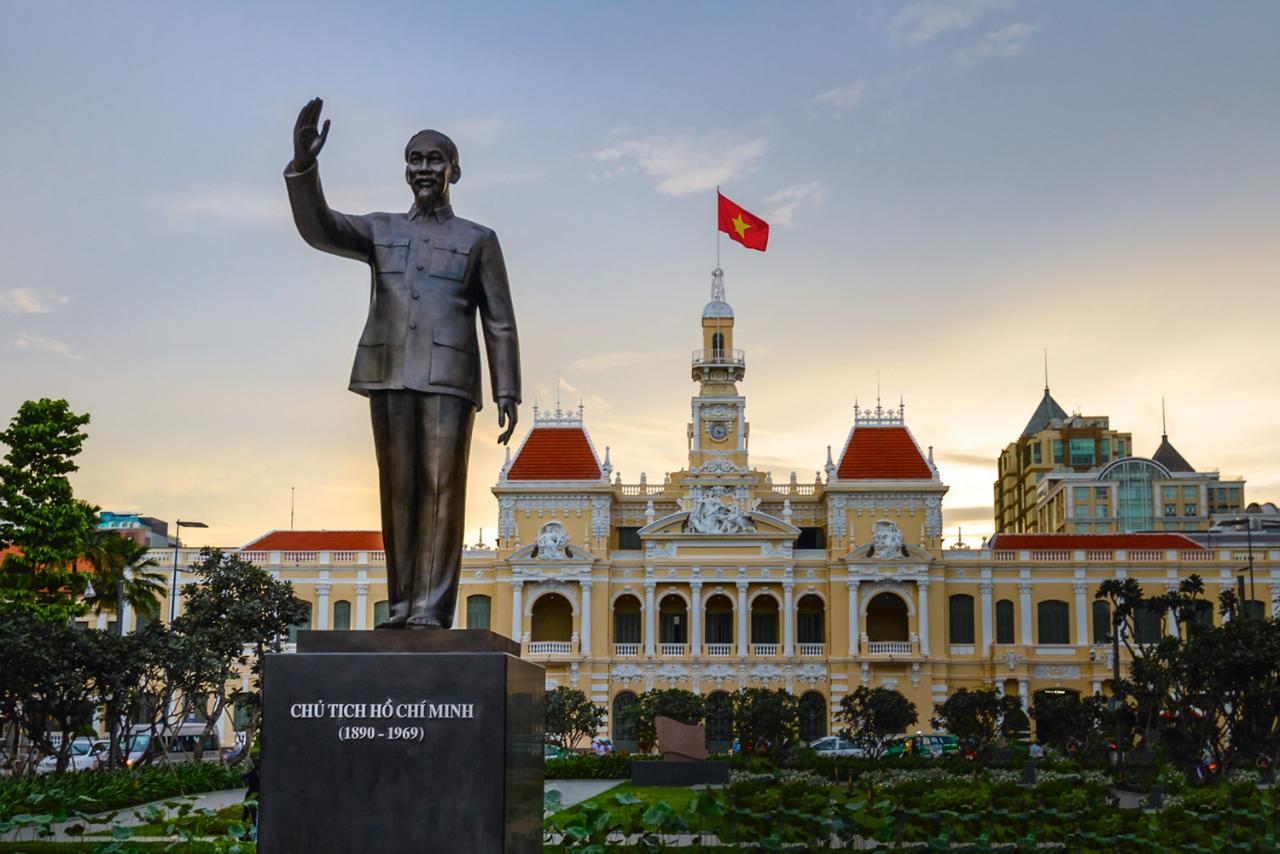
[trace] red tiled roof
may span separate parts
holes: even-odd
[[[377,551],[383,549],[383,540],[381,531],[318,531],[297,530],[293,531],[272,531],[244,546],[243,551]]]
[[[883,427],[860,426],[855,428],[851,434],[837,469],[838,478],[848,480],[881,479],[931,480],[934,474],[907,429],[899,426]]]
[[[541,426],[533,428],[521,447],[507,474],[507,480],[598,480],[601,476],[600,467],[585,431],[580,427],[554,427]]]
[[[1023,534],[1001,533],[995,535],[988,546],[994,550],[1065,550],[1069,549],[1100,550],[1140,549],[1161,550],[1199,550],[1205,547],[1182,534],[1170,533],[1093,534]]]

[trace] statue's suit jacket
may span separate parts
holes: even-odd
[[[496,234],[491,229],[454,216],[448,205],[425,215],[414,209],[406,213],[343,214],[327,207],[316,165],[300,174],[286,170],[285,177],[295,222],[303,239],[316,249],[367,262],[372,270],[369,314],[357,348],[349,389],[367,396],[371,391],[406,389],[468,398],[478,410],[483,405],[475,317],[479,313],[489,363],[493,396],[521,401],[517,332],[504,261]]]

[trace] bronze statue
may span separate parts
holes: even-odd
[[[304,240],[317,249],[366,262],[371,268],[370,312],[357,348],[349,389],[370,399],[380,483],[381,512],[388,577],[390,615],[378,628],[450,628],[453,620],[462,551],[467,462],[475,411],[483,405],[476,327],[477,312],[483,330],[493,395],[498,407],[499,442],[506,445],[514,430],[521,396],[517,332],[504,261],[496,234],[491,229],[454,216],[448,194],[461,175],[456,145],[442,133],[425,129],[411,137],[405,149],[405,178],[415,197],[407,213],[342,214],[327,207],[315,162],[328,136],[330,121],[317,128],[323,101],[316,97],[301,109],[294,130],[294,157],[284,173],[295,223]]]

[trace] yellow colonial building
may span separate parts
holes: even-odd
[[[709,735],[713,742],[728,740],[727,693],[746,686],[782,687],[800,696],[805,737],[828,733],[841,698],[859,685],[891,687],[916,702],[924,728],[935,704],[959,688],[993,687],[1028,702],[1037,691],[1108,692],[1112,671],[1109,611],[1093,595],[1105,579],[1134,576],[1150,591],[1162,591],[1194,571],[1206,579],[1211,597],[1234,580],[1250,555],[1224,540],[1213,550],[1181,533],[998,534],[981,549],[942,549],[942,503],[947,491],[932,456],[909,431],[902,408],[854,409],[850,430],[815,481],[778,483],[751,466],[746,401],[738,386],[746,374],[746,356],[734,340],[734,317],[717,270],[689,367],[696,389],[686,430],[688,465],[658,482],[623,483],[592,440],[580,407],[574,412],[535,410],[533,426],[503,467],[493,491],[500,513],[496,547],[465,550],[455,626],[487,628],[519,640],[524,656],[545,666],[548,686],[576,685],[609,711],[603,730],[625,747],[631,734],[616,726],[617,713],[645,689],[679,687],[710,696]],[[310,628],[368,630],[384,615],[387,599],[381,538],[377,532],[276,531],[245,546],[241,553],[292,583],[313,606]],[[1280,591],[1280,547],[1252,549],[1258,608],[1275,614]],[[1141,628],[1157,636],[1168,625],[1158,616]],[[1102,426],[1093,440],[1119,438]]]

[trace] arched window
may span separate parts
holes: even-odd
[[[374,625],[376,626],[386,622],[389,618],[389,602],[385,600],[374,602]]]
[[[1038,625],[1037,643],[1044,645],[1064,645],[1070,643],[1069,607],[1066,602],[1058,600],[1048,600],[1038,603],[1037,607]]]
[[[1140,644],[1149,644],[1158,643],[1163,635],[1163,612],[1157,607],[1153,607],[1146,603],[1141,603],[1134,613],[1136,642]]]
[[[750,640],[752,644],[778,644],[779,607],[777,600],[770,595],[760,595],[751,604],[751,631]]]
[[[997,601],[995,606],[996,624],[996,644],[1015,644],[1015,635],[1014,606],[1011,600],[1003,599]]]
[[[821,598],[813,593],[801,597],[797,605],[797,641],[802,644],[819,644],[824,643],[825,635],[824,604]]]
[[[333,603],[333,630],[342,631],[350,630],[351,626],[351,602],[344,600],[338,600]]]
[[[715,691],[708,696],[706,702],[706,745],[709,752],[722,753],[727,752],[731,746],[733,738],[732,731],[733,717],[731,697],[726,691]]]
[[[1095,600],[1092,604],[1093,629],[1092,634],[1094,644],[1101,644],[1109,642],[1111,638],[1111,610],[1109,602],[1105,600]]]
[[[713,358],[722,357],[724,352],[724,336],[722,332],[717,331],[712,334],[712,342]]]
[[[895,593],[881,592],[873,597],[868,604],[866,617],[867,635],[870,642],[908,641],[910,637],[907,603]]]
[[[637,695],[629,691],[623,691],[616,695],[613,701],[612,708],[613,738],[615,745],[618,749],[634,750],[637,746],[636,734],[634,724],[623,714],[624,710],[637,702]]]
[[[568,599],[557,593],[549,593],[539,597],[533,602],[530,629],[530,641],[535,642],[546,642],[551,641],[570,642],[573,632],[572,607]]]
[[[641,644],[641,608],[639,600],[634,596],[627,594],[619,597],[614,603],[614,636],[613,640],[615,644]]]
[[[466,629],[490,630],[491,626],[491,599],[488,595],[480,594],[475,594],[468,597],[466,601]]]
[[[708,599],[705,608],[705,616],[704,641],[708,644],[730,644],[734,643],[733,632],[733,604],[727,596],[716,594]]]
[[[1243,613],[1246,618],[1260,620],[1266,618],[1266,607],[1264,602],[1257,600],[1247,600],[1243,606]]]
[[[674,594],[669,594],[663,598],[659,604],[659,643],[666,644],[684,644],[688,642],[688,618],[686,605],[682,598]]]
[[[306,603],[306,615],[296,623],[289,626],[287,632],[287,642],[291,644],[296,644],[297,640],[297,635],[300,630],[309,630],[312,626],[312,607],[311,603]]]
[[[975,643],[974,621],[974,600],[972,596],[967,594],[956,594],[949,597],[949,643],[960,645],[969,645]]]
[[[799,726],[801,740],[806,744],[827,735],[827,716],[825,699],[819,692],[811,691],[802,695],[799,701]]]

